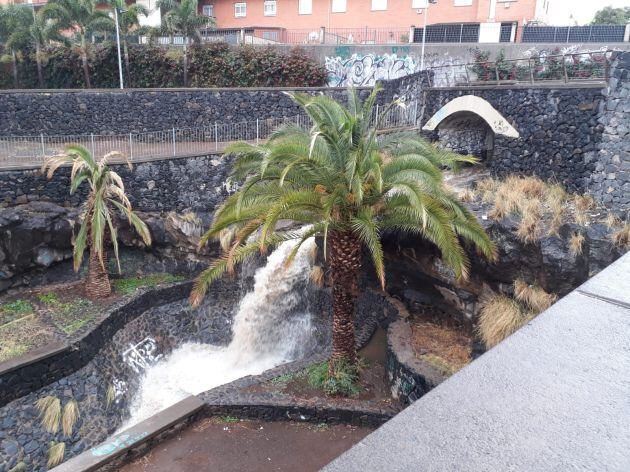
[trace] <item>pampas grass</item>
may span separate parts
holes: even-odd
[[[509,297],[502,295],[498,295],[487,300],[481,308],[478,323],[476,327],[476,332],[484,343],[489,348],[494,347],[525,324],[535,316],[533,313],[529,312],[517,301]]]
[[[533,311],[536,313],[540,313],[548,308],[557,300],[557,296],[554,294],[550,294],[543,290],[542,288],[535,285],[530,285],[521,279],[515,280],[513,285],[515,298],[529,307]]]
[[[59,424],[61,416],[61,404],[59,399],[54,396],[47,396],[37,400],[36,406],[39,411],[39,417],[42,425],[47,432],[55,434],[59,428]]]
[[[575,232],[570,238],[569,241],[569,253],[574,256],[582,255],[583,250],[583,244],[585,239],[583,234]]]
[[[614,246],[620,249],[626,250],[630,250],[630,223],[625,223],[625,225],[618,230],[612,234],[612,241]]]
[[[115,390],[114,386],[110,384],[107,389],[105,397],[106,409],[108,409],[111,405],[115,399]]]
[[[62,430],[65,436],[71,436],[74,426],[80,415],[78,405],[74,399],[67,402],[63,409],[61,420]]]
[[[48,451],[48,455],[47,466],[49,469],[54,467],[60,464],[64,460],[65,452],[65,442],[60,442],[58,443],[53,443]]]

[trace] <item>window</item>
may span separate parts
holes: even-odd
[[[345,0],[332,0],[331,10],[333,13],[342,12],[346,12],[347,8],[347,1]]]
[[[471,6],[472,4],[472,0],[454,0],[454,6]]]
[[[213,5],[203,5],[202,10],[202,11],[203,16],[209,17],[213,17],[214,16],[213,11]]]
[[[237,18],[242,17],[246,17],[246,5],[245,1],[240,3],[235,3],[234,5],[235,13],[235,17]]]
[[[427,8],[427,5],[428,1],[426,0],[412,0],[412,8],[415,9],[422,9]]]
[[[378,11],[387,10],[387,0],[372,0],[371,5],[371,9],[374,11]]]
[[[299,0],[299,14],[303,15],[312,14],[312,0]]]
[[[276,16],[277,3],[276,0],[268,0],[264,1],[264,16]]]

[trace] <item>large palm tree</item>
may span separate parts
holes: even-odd
[[[9,42],[16,31],[20,30],[32,20],[32,12],[29,6],[17,4],[10,4],[8,5],[0,5],[0,43],[4,44],[4,54],[2,58],[4,60],[8,59],[11,63],[13,79],[15,88],[19,88],[18,65],[17,55],[19,48],[16,49],[16,41]]]
[[[183,76],[184,86],[188,86],[188,43],[201,42],[201,28],[212,26],[215,24],[213,19],[198,14],[198,0],[159,0],[158,5],[161,9],[166,11],[163,17],[163,23],[162,28],[168,35],[179,34],[183,36]]]
[[[123,52],[125,64],[126,78],[127,83],[130,83],[130,71],[129,48],[128,49],[129,38],[133,33],[138,34],[144,30],[140,27],[140,16],[149,16],[149,10],[144,6],[140,4],[135,4],[127,6],[124,0],[111,0],[112,7],[118,9],[118,17],[120,37],[123,47]]]
[[[57,168],[65,164],[72,166],[71,173],[70,194],[74,193],[84,181],[89,184],[89,192],[82,213],[82,222],[78,233],[75,238],[73,255],[74,261],[74,270],[78,271],[82,263],[85,250],[89,248],[88,274],[86,284],[86,293],[92,298],[101,298],[110,295],[111,289],[107,270],[106,237],[111,241],[119,272],[120,272],[120,262],[118,254],[117,232],[113,210],[118,210],[124,215],[147,246],[151,244],[151,237],[147,226],[133,211],[120,176],[107,165],[108,159],[121,154],[112,152],[97,162],[87,149],[79,145],[71,145],[66,148],[65,154],[46,159],[42,169],[50,180]]]
[[[442,258],[460,278],[468,276],[469,264],[462,242],[472,243],[487,258],[494,258],[494,246],[473,215],[443,183],[441,169],[454,167],[463,162],[474,162],[474,158],[439,150],[421,139],[416,132],[400,132],[378,136],[373,110],[379,87],[362,103],[354,90],[350,90],[348,108],[325,95],[290,94],[314,122],[308,131],[295,126],[286,126],[276,131],[266,143],[257,146],[242,142],[230,146],[225,152],[236,156],[232,177],[243,185],[216,210],[212,226],[202,239],[203,245],[211,238],[224,238],[228,231],[235,236],[226,253],[198,276],[191,294],[192,306],[198,306],[213,281],[256,252],[285,240],[296,240],[295,248],[288,257],[289,264],[303,242],[313,236],[321,234],[333,292],[333,318],[332,351],[328,372],[332,375],[339,363],[355,365],[354,311],[363,249],[367,249],[381,285],[385,287],[385,270],[381,234],[387,231],[406,232],[431,242],[439,249]],[[309,226],[302,231],[282,231],[277,228],[281,220]]]
[[[111,31],[115,28],[114,23],[107,12],[98,9],[97,5],[101,3],[99,0],[53,0],[49,3],[58,5],[66,26],[70,27],[74,32],[74,38],[78,46],[81,57],[85,83],[87,88],[91,88],[91,83],[88,59],[89,55],[89,37],[94,33]]]
[[[31,50],[35,50],[35,57],[37,68],[38,84],[40,88],[44,88],[45,84],[43,74],[43,49],[52,42],[63,43],[67,43],[67,38],[63,36],[60,32],[63,26],[61,22],[64,17],[64,13],[57,4],[49,4],[35,13],[34,9],[27,7],[28,13],[12,32],[9,36],[6,42],[6,47],[12,50],[21,50],[25,52]]]

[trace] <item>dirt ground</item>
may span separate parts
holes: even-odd
[[[302,423],[282,422],[236,421],[228,417],[227,419],[204,419],[172,438],[161,443],[145,456],[121,468],[121,472],[188,472],[219,471],[223,472],[240,471],[262,472],[267,471],[298,471],[303,472],[316,471],[348,449],[372,431],[370,428],[342,425],[318,425]]]

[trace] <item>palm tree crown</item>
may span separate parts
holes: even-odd
[[[202,244],[229,231],[234,235],[229,249],[197,278],[191,297],[192,305],[198,305],[214,280],[254,253],[285,240],[296,239],[296,245],[286,263],[291,262],[301,244],[311,236],[322,235],[333,288],[333,361],[344,359],[355,363],[353,315],[362,248],[367,249],[381,284],[385,286],[384,256],[380,236],[385,231],[398,231],[412,234],[432,242],[439,250],[444,261],[462,278],[468,275],[470,265],[461,241],[471,242],[488,258],[494,258],[494,246],[472,214],[443,183],[442,168],[452,168],[463,162],[475,162],[474,158],[439,150],[412,132],[398,132],[377,136],[378,123],[374,123],[373,110],[380,88],[376,88],[363,104],[355,91],[350,89],[347,108],[325,95],[290,94],[314,122],[308,131],[292,125],[277,130],[266,143],[257,146],[243,142],[232,145],[225,152],[236,156],[233,175],[242,185],[216,212],[212,226],[202,239]],[[311,227],[303,232],[279,231],[278,224],[283,219]]]
[[[42,169],[50,179],[59,167],[66,164],[72,164],[70,194],[74,193],[84,181],[89,185],[89,193],[82,212],[82,222],[74,243],[74,270],[78,271],[82,263],[85,250],[89,247],[90,253],[88,279],[86,287],[89,294],[95,297],[108,296],[111,290],[107,274],[105,245],[107,236],[112,245],[119,272],[121,267],[118,252],[117,230],[112,210],[117,209],[125,216],[147,246],[151,244],[151,237],[147,226],[133,211],[120,176],[107,165],[108,159],[121,155],[117,153],[110,153],[97,162],[85,147],[78,145],[69,145],[65,154],[47,159]]]

